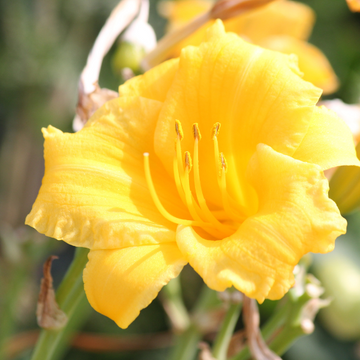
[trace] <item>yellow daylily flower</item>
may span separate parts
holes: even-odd
[[[296,58],[249,44],[233,33],[226,33],[220,19],[208,30],[205,41],[200,46],[184,48],[179,59],[170,60],[127,82],[119,88],[119,98],[110,101],[97,111],[81,131],[74,134],[64,133],[50,126],[43,130],[45,138],[45,173],[41,189],[26,222],[48,236],[65,241],[72,245],[90,248],[89,261],[84,272],[85,290],[90,303],[99,312],[113,319],[121,327],[126,328],[156,296],[160,289],[188,263],[197,271],[210,288],[221,292],[231,285],[258,301],[281,298],[294,283],[293,269],[303,255],[309,251],[323,253],[333,250],[335,238],[346,231],[346,222],[341,216],[334,202],[327,197],[328,184],[322,170],[341,165],[358,165],[350,130],[336,114],[316,104],[322,91],[299,77]]]
[[[330,94],[338,89],[338,80],[326,56],[317,48],[307,42],[315,20],[315,15],[312,9],[307,5],[292,1],[280,0],[228,20],[224,21],[226,31],[235,32],[248,41],[266,48],[288,54],[296,54],[299,59],[299,68],[304,74],[304,79],[323,89],[324,94]],[[181,27],[192,18],[209,9],[213,3],[212,1],[200,0],[191,1],[187,0],[180,0],[176,1],[163,1],[160,5],[160,13],[169,20],[168,32]],[[177,57],[184,45],[199,45],[205,35],[206,29],[214,22],[209,22],[175,47],[172,54]]]

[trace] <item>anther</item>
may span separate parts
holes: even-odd
[[[198,123],[194,123],[193,126],[193,132],[195,140],[201,140],[201,134],[199,128]]]
[[[176,133],[178,137],[179,140],[182,140],[183,138],[183,130],[181,124],[182,123],[178,120],[175,120],[175,127]]]
[[[192,168],[192,161],[191,156],[189,151],[186,151],[185,154],[185,165],[186,169],[190,172]]]
[[[213,125],[212,132],[212,137],[213,141],[218,135],[221,127],[221,124],[218,122],[217,122]]]
[[[226,159],[223,154],[224,153],[220,153],[220,161],[222,169],[222,170],[226,172],[227,170],[227,163]]]

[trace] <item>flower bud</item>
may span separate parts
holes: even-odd
[[[112,59],[112,64],[114,72],[120,73],[122,69],[127,68],[131,69],[136,74],[139,70],[140,64],[145,54],[144,48],[137,44],[126,42],[121,42],[118,46],[114,55]]]
[[[354,340],[360,338],[360,269],[353,260],[344,254],[334,254],[323,259],[316,268],[316,276],[320,279],[326,290],[326,296],[329,296],[332,300],[329,306],[321,311],[320,316],[323,323],[325,323],[327,330],[336,337],[343,340]]]
[[[115,72],[118,72],[125,68],[130,68],[134,73],[139,72],[140,68],[140,64],[145,55],[156,47],[157,42],[155,33],[151,25],[147,22],[148,18],[149,5],[148,1],[142,1],[140,11],[138,16],[128,28],[125,32],[117,49],[112,60],[112,64]]]
[[[352,212],[360,207],[360,168],[353,166],[346,166],[337,169],[330,181],[330,186],[329,197],[335,201],[342,214],[346,214]],[[357,156],[359,159],[360,155],[360,143],[356,147]]]

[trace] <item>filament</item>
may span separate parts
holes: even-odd
[[[167,212],[167,211],[163,206],[158,197],[153,183],[150,170],[149,157],[149,153],[144,153],[144,164],[145,176],[148,187],[152,198],[155,204],[155,205],[159,211],[165,218],[171,222],[187,226],[196,226],[203,227],[204,223],[195,221],[189,220],[181,219],[174,216]]]

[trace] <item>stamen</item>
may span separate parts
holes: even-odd
[[[175,182],[177,190],[183,203],[186,205],[186,202],[184,192],[182,187],[180,178],[178,162],[177,163],[177,158],[176,153],[173,160],[173,169]]]
[[[181,141],[183,138],[183,131],[181,123],[179,120],[175,120],[175,129],[179,140]]]
[[[184,176],[184,171],[182,159],[181,141],[183,138],[183,132],[181,124],[179,120],[175,120],[175,128],[177,136],[176,141],[175,147],[176,149],[176,159],[180,180],[181,182]]]
[[[202,214],[201,210],[195,200],[191,192],[189,174],[192,167],[192,162],[190,154],[187,150],[185,153],[185,168],[183,181],[182,183],[184,191],[185,196],[186,204],[191,215],[196,221],[203,222],[202,228],[207,232],[212,235],[216,237],[223,237],[223,234],[216,229],[217,227],[212,226],[210,229],[209,226],[210,224],[205,223],[203,219],[201,218],[200,214]]]
[[[217,122],[213,125],[212,132],[212,138],[214,141],[214,137],[215,139],[218,135],[221,127],[221,123]]]
[[[227,235],[231,235],[235,229],[231,229],[230,227],[226,226],[218,221],[218,220],[212,213],[209,209],[203,194],[201,185],[199,169],[199,141],[201,137],[197,122],[193,126],[194,138],[195,142],[194,143],[194,180],[196,196],[202,211],[206,217],[206,219]]]
[[[150,170],[149,159],[149,153],[144,153],[144,164],[145,176],[148,187],[152,198],[158,210],[165,218],[171,222],[182,225],[187,226],[194,226],[203,227],[205,223],[196,221],[181,219],[174,216],[168,213],[161,203],[157,195],[152,179]]]
[[[190,172],[192,168],[192,161],[191,156],[188,150],[187,152],[186,150],[185,155],[185,166],[188,172]]]
[[[181,124],[179,120],[176,120],[175,124],[176,124],[175,128],[177,135],[176,142],[175,147],[176,145],[176,152],[174,162],[174,176],[178,192],[184,204],[188,206],[188,202],[185,194],[186,192],[184,184],[184,178],[185,176],[182,155],[181,144],[181,140],[183,137],[183,133]],[[199,207],[193,199],[193,205],[198,213],[199,211]]]
[[[235,221],[240,223],[244,221],[245,217],[245,216],[236,212],[231,208],[229,200],[229,196],[227,192],[226,181],[227,162],[225,157],[224,156],[222,152],[220,155],[221,170],[220,187],[223,205],[225,211],[231,219]]]
[[[221,168],[220,167],[219,160],[220,158],[218,141],[217,137],[219,133],[221,126],[222,125],[218,122],[213,125],[212,133],[212,137],[214,146],[214,150],[215,162],[217,174],[217,178],[219,186],[220,187]]]
[[[192,166],[192,162],[190,154],[187,150],[185,153],[185,168],[184,175],[182,180],[182,184],[185,196],[186,204],[189,210],[191,215],[194,219],[198,221],[202,221],[201,217],[200,216],[196,210],[195,207],[196,202],[194,201],[190,187],[190,185],[189,174]]]
[[[194,149],[194,181],[196,200],[193,195],[190,184],[190,174],[193,165],[191,156],[189,151],[185,151],[183,159],[182,155],[181,142],[184,136],[180,120],[175,120],[175,128],[176,134],[175,149],[176,149],[173,163],[174,177],[177,189],[183,202],[187,207],[193,220],[181,219],[170,214],[164,207],[160,201],[155,189],[151,176],[148,153],[144,153],[144,165],[146,181],[152,198],[159,212],[168,220],[176,224],[181,224],[187,226],[199,227],[216,238],[223,238],[232,234],[236,231],[236,225],[231,222],[222,223],[218,219],[227,220],[232,220],[237,223],[242,223],[246,216],[241,213],[243,209],[238,210],[238,204],[231,198],[227,192],[226,181],[226,174],[228,165],[224,154],[219,152],[218,136],[221,126],[219,122],[215,123],[212,130],[212,137],[214,144],[214,151],[217,174],[216,178],[221,192],[221,196],[224,210],[220,210],[212,212],[208,207],[202,191],[199,166],[199,142],[201,139],[201,134],[197,123],[193,123]]]
[[[218,122],[214,124],[213,129],[213,138],[214,150],[215,162],[216,170],[218,175],[217,177],[219,188],[222,189],[223,184],[222,186],[223,181],[221,180],[223,172],[227,173],[228,165],[226,159],[223,154],[222,152],[220,155],[218,141],[217,137],[219,133],[222,124],[218,123]],[[242,212],[247,213],[247,209],[232,199],[228,193],[226,197],[228,199],[227,203],[233,205],[233,207],[238,209]],[[225,181],[225,188],[226,186],[226,179]],[[242,219],[242,214],[241,217]]]
[[[193,131],[195,140],[196,140],[200,141],[201,139],[201,134],[199,128],[198,123],[194,123],[193,126]]]
[[[227,162],[225,157],[224,157],[223,153],[220,153],[220,159],[221,165],[223,172],[227,173],[225,172],[227,172]]]

